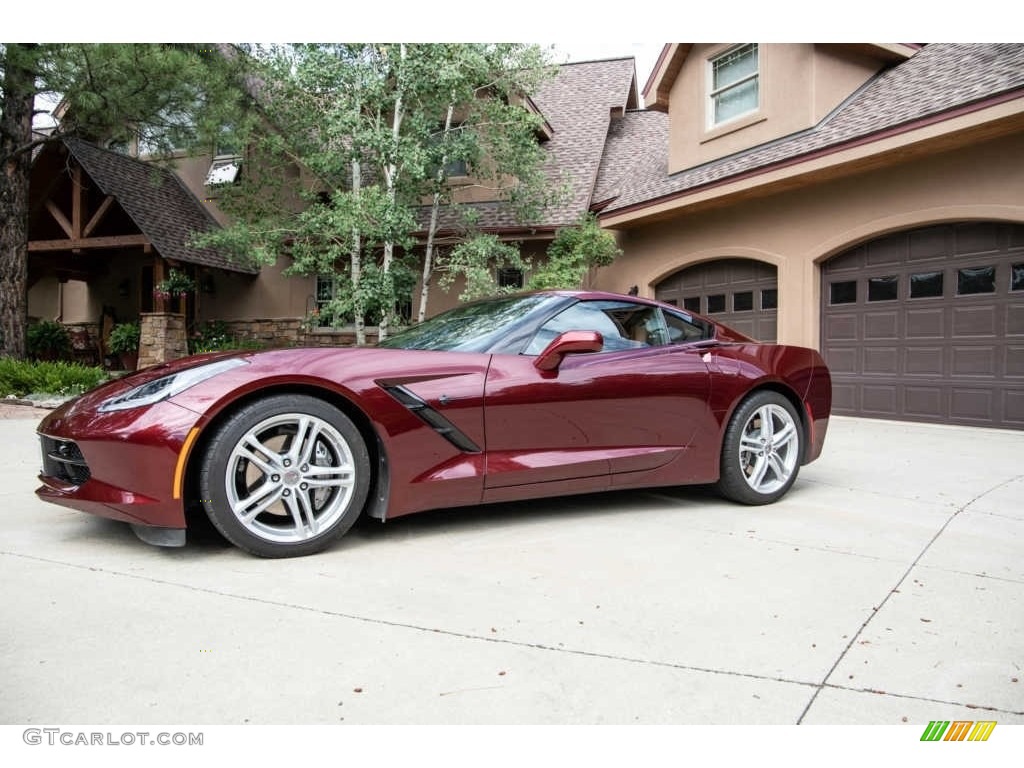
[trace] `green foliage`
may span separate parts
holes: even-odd
[[[185,273],[175,269],[171,269],[168,277],[157,283],[153,290],[153,296],[166,299],[174,296],[183,296],[194,291],[196,286],[194,280]]]
[[[129,322],[114,325],[110,333],[108,341],[108,347],[111,352],[118,354],[130,354],[138,351],[140,336],[140,328],[138,322]]]
[[[385,272],[373,261],[363,268],[359,284],[354,286],[349,273],[338,274],[334,298],[323,306],[318,319],[330,326],[352,324],[358,311],[368,324],[377,324],[383,316],[386,308],[394,315],[397,297],[410,296],[417,279],[406,263],[400,261],[393,264],[389,272]]]
[[[442,261],[439,267],[444,272],[439,284],[445,291],[449,290],[457,277],[462,276],[465,280],[465,287],[458,297],[464,302],[488,296],[514,292],[515,288],[500,288],[495,277],[497,270],[501,268],[516,268],[526,271],[529,267],[529,261],[523,259],[518,248],[513,244],[502,242],[493,234],[476,236],[454,247]]]
[[[189,341],[189,354],[195,354],[219,351],[246,350],[257,350],[262,349],[266,346],[256,339],[240,338],[231,333],[225,321],[208,321],[193,334]]]
[[[71,350],[70,338],[67,329],[60,323],[48,320],[42,320],[28,327],[27,332],[27,350],[29,357],[40,360],[53,360],[69,354]]]
[[[535,138],[541,119],[521,103],[549,73],[543,52],[536,46],[511,44],[305,44],[249,49],[249,65],[259,81],[259,100],[267,125],[249,139],[248,170],[239,183],[222,190],[217,203],[236,222],[229,228],[204,236],[200,241],[270,265],[283,256],[291,257],[290,274],[334,275],[343,287],[331,311],[339,317],[354,317],[358,334],[362,321],[387,325],[398,302],[413,290],[400,257],[417,246],[413,235],[426,227],[418,218],[424,202],[436,194],[439,203],[450,201],[447,171],[456,166],[468,168],[476,183],[489,186],[516,206],[524,222],[537,214],[555,191],[543,175],[544,152]],[[296,187],[309,188],[308,194],[296,194]]]
[[[0,397],[11,395],[22,397],[30,394],[64,396],[77,395],[100,384],[107,378],[102,368],[84,366],[63,362],[36,362],[20,361],[7,357],[0,357]]]
[[[0,339],[0,352],[22,357],[26,347],[28,186],[33,152],[41,145],[73,136],[103,143],[114,142],[129,145],[139,138],[148,154],[164,158],[176,149],[200,148],[206,152],[227,139],[240,146],[237,137],[246,135],[257,118],[249,91],[252,82],[247,80],[243,57],[233,48],[224,44],[77,43],[0,43],[0,164],[6,171],[0,174],[0,268],[0,322],[5,330]],[[32,131],[31,110],[37,94],[64,105],[58,126],[45,134]]]
[[[548,261],[535,271],[528,283],[529,289],[576,289],[581,287],[592,269],[611,264],[621,253],[613,234],[601,228],[595,216],[588,212],[577,225],[559,230],[547,251]]]
[[[226,44],[206,43],[170,44],[134,43],[49,43],[33,45],[6,44],[0,47],[9,65],[13,60],[34,74],[34,91],[65,102],[68,106],[50,140],[71,134],[91,140],[131,143],[137,139],[154,154],[166,154],[172,150],[200,146],[208,149],[225,139],[225,125],[245,132],[255,117],[245,79],[244,62],[238,51]],[[5,81],[0,70],[0,87],[4,97],[17,96]],[[25,148],[16,144],[2,147],[0,159]]]

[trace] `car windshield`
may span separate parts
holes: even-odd
[[[544,305],[558,300],[547,294],[528,294],[489,299],[460,306],[413,326],[378,344],[379,347],[409,349],[447,351],[488,351],[514,329],[518,321]]]

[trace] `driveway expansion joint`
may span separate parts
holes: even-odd
[[[840,653],[835,661],[815,690],[796,723],[801,725],[821,691],[826,687],[834,689],[842,686],[830,684],[829,679],[871,622],[893,595],[899,593],[900,589],[925,555],[949,526],[959,515],[981,499],[1005,486],[1024,478],[1024,475],[1016,475],[985,490],[955,510],[929,540],[894,585],[880,602],[872,608],[863,622]],[[974,708],[981,708],[965,705]]]

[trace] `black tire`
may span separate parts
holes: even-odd
[[[797,411],[787,398],[774,391],[762,390],[752,394],[737,407],[726,429],[722,443],[720,477],[717,487],[720,494],[731,500],[750,505],[760,505],[773,503],[786,494],[796,479],[803,461],[805,446],[805,434],[803,425]]]
[[[255,555],[270,558],[305,556],[322,550],[345,533],[359,517],[364,507],[371,482],[370,460],[365,442],[353,422],[337,408],[310,395],[275,395],[246,405],[221,425],[206,446],[199,475],[199,485],[203,505],[211,522],[229,542]]]

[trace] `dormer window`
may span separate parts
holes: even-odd
[[[759,60],[757,44],[745,44],[730,49],[724,53],[708,61],[708,127],[713,128],[739,117],[756,111],[759,107]]]
[[[212,187],[219,185],[234,183],[238,178],[241,165],[241,157],[237,156],[218,156],[212,162],[207,174],[204,185]]]

